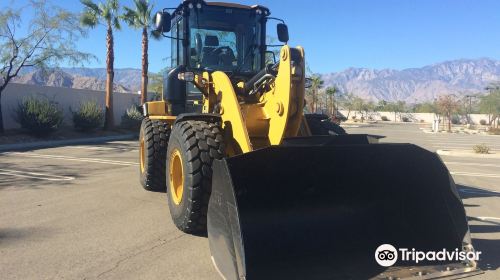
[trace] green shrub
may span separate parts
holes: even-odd
[[[73,116],[73,120],[74,128],[78,130],[85,131],[89,131],[97,128],[101,126],[103,122],[104,118],[103,111],[96,101],[87,101],[80,104],[77,111],[71,111]]]
[[[56,103],[45,98],[41,99],[31,96],[22,100],[14,111],[14,118],[16,122],[20,124],[22,128],[27,130],[30,133],[41,136],[49,134],[57,130],[63,121],[63,111],[58,107]]]
[[[487,121],[483,119],[481,119],[480,122],[481,125],[486,125],[487,123]]]
[[[482,154],[488,154],[490,150],[490,148],[484,144],[479,144],[474,146],[473,145],[473,150],[475,153]]]
[[[452,116],[451,121],[452,124],[457,125],[461,123],[460,117],[458,116]]]
[[[143,118],[143,114],[139,111],[138,106],[135,106],[135,105],[126,110],[126,111],[122,117],[122,124],[121,122],[122,127],[135,130],[139,129]]]
[[[389,121],[388,117],[386,116],[381,116],[381,120],[384,121]]]

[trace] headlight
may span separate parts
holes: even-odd
[[[180,72],[182,73],[178,73],[178,79],[182,81],[190,82],[194,81],[194,76],[195,76],[193,72]]]

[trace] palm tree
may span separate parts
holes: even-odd
[[[124,6],[125,12],[123,18],[126,23],[130,26],[136,29],[142,29],[142,73],[141,96],[141,104],[144,104],[147,100],[148,78],[148,45],[149,41],[148,38],[148,34],[150,30],[152,20],[152,12],[154,5],[147,0],[134,0],[135,10]],[[150,33],[154,38],[158,38],[158,33],[152,32]]]
[[[334,101],[335,95],[337,92],[338,91],[336,87],[335,86],[333,87],[328,87],[325,92],[329,99],[329,106],[326,107],[330,109],[329,112],[334,118],[336,118],[335,111],[335,106]]]
[[[104,0],[97,4],[90,0],[80,0],[85,7],[81,17],[81,25],[93,28],[102,23],[107,29],[106,45],[107,49],[106,66],[107,70],[106,91],[105,104],[106,102],[105,118],[104,129],[110,129],[114,127],[113,108],[113,91],[114,69],[114,50],[113,29],[120,30],[119,4],[117,0]]]
[[[318,98],[319,90],[323,85],[324,81],[322,79],[321,81],[321,76],[317,75],[313,75],[311,78],[312,82],[312,87],[311,85],[312,93],[312,104],[311,109],[312,113],[316,113],[318,109]]]

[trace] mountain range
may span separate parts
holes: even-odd
[[[392,101],[402,100],[411,103],[426,101],[431,101],[440,96],[452,94],[462,96],[473,94],[484,93],[487,86],[500,81],[500,61],[486,58],[479,59],[463,59],[443,62],[423,67],[398,70],[389,69],[377,70],[365,68],[350,68],[340,72],[321,75],[325,87],[336,86],[343,92],[348,92],[366,99],[375,101],[379,100]]]
[[[500,81],[500,61],[486,58],[478,59],[463,59],[443,62],[419,68],[412,68],[400,70],[388,69],[379,70],[366,68],[349,68],[340,72],[321,74],[324,83],[324,87],[335,86],[343,92],[348,92],[365,99],[376,101],[380,100],[391,101],[401,100],[410,103],[426,101],[431,101],[442,95],[453,94],[457,96],[462,96],[470,94],[484,93],[487,86]],[[106,69],[102,68],[59,68],[45,72],[33,69],[24,71],[22,75],[13,81],[19,83],[99,90],[105,90]],[[115,90],[123,92],[136,92],[140,89],[141,73],[139,69],[115,69]]]
[[[104,91],[106,84],[106,69],[102,68],[59,68],[46,70],[36,69],[31,69],[25,70],[23,74],[12,80],[16,83],[27,84],[46,86],[63,87],[79,89],[84,89]],[[114,87],[114,91],[119,92],[136,92],[140,89],[141,77],[141,71],[137,69],[115,69]]]

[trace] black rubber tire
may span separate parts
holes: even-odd
[[[319,114],[306,114],[305,116],[310,130],[313,135],[343,135],[347,134],[343,128],[336,124],[330,121],[329,117],[327,115]]]
[[[168,124],[164,122],[156,120],[152,120],[148,118],[144,118],[141,124],[139,140],[144,139],[144,172],[139,165],[140,181],[143,188],[149,191],[160,192],[164,192],[166,189],[166,183],[165,178],[166,170],[165,165],[167,146],[170,134],[170,128]],[[141,149],[139,149],[139,153],[141,153]]]
[[[173,127],[168,146],[166,164],[169,171],[170,158],[176,149],[180,152],[183,171],[184,175],[183,182],[183,193],[181,201],[178,205],[174,203],[170,189],[167,192],[169,209],[175,225],[182,231],[186,233],[197,234],[206,234],[208,203],[210,197],[212,184],[212,163],[214,159],[220,159],[224,157],[225,151],[222,130],[219,123],[212,123],[207,121],[197,120],[187,120],[176,123]],[[167,188],[170,188],[170,175],[167,171]]]

